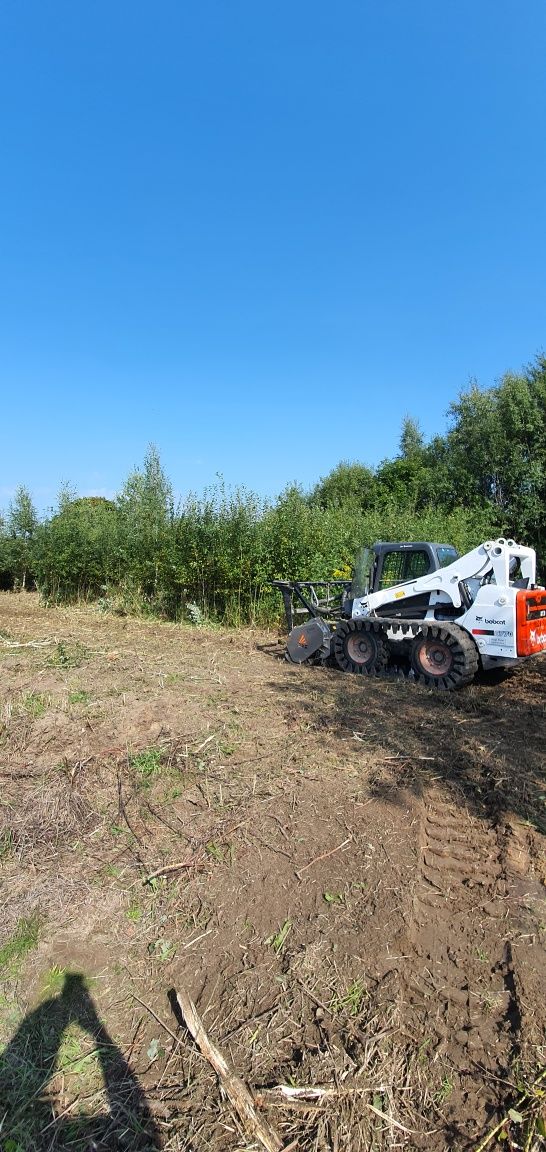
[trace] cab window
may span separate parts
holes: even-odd
[[[439,546],[436,550],[438,559],[439,567],[442,568],[446,567],[453,563],[459,558],[459,554],[455,548],[448,546]]]
[[[416,551],[397,551],[386,553],[383,559],[383,564],[379,586],[379,590],[386,589],[403,582],[413,580],[428,573],[430,569],[430,559],[426,552],[420,550]]]

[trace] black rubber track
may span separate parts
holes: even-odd
[[[383,674],[388,664],[390,655],[387,641],[381,621],[351,619],[338,624],[335,633],[333,649],[337,663],[343,671],[371,676],[379,676]],[[348,649],[360,634],[366,639],[370,647],[370,659],[366,662],[358,662],[352,659]]]
[[[422,624],[412,646],[411,662],[416,680],[425,686],[439,690],[449,691],[469,684],[474,678],[478,670],[479,664],[478,652],[475,643],[467,633],[456,625],[446,626],[431,624]],[[452,662],[448,671],[444,674],[435,675],[422,665],[420,654],[427,642],[434,641],[446,646],[450,653]]]
[[[427,687],[442,691],[450,691],[463,687],[472,682],[479,670],[479,658],[477,648],[471,636],[455,624],[382,618],[367,618],[363,620],[340,621],[337,626],[333,644],[333,655],[338,665],[343,671],[390,679],[396,669],[388,667],[391,654],[387,631],[404,640],[413,640],[411,661],[412,673],[417,682]],[[452,659],[449,671],[443,675],[434,675],[424,669],[418,658],[419,646],[428,640],[441,642],[449,647]],[[377,654],[369,664],[356,664],[347,652],[347,638],[365,630],[374,640]]]

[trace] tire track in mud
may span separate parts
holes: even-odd
[[[503,1075],[518,1050],[521,1019],[511,946],[508,936],[507,884],[501,839],[491,821],[471,815],[458,798],[437,790],[429,791],[421,817],[417,875],[409,907],[406,963],[398,977],[404,1014],[417,1041],[431,1058],[440,1062],[450,1088],[450,1099],[443,1107],[445,1116],[464,1107],[472,1127],[482,1125],[496,1098],[495,1082],[477,1072],[477,1065],[494,1075]]]

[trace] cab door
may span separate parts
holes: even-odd
[[[378,557],[378,569],[376,575],[376,582],[375,591],[380,591],[418,578],[427,574],[435,568],[433,558],[430,552],[421,546],[416,548],[400,548],[387,550]]]

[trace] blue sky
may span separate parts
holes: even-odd
[[[19,482],[29,486],[40,509],[52,503],[63,479],[83,494],[114,494],[154,441],[177,494],[202,490],[217,474],[272,497],[293,479],[308,487],[343,459],[374,463],[396,452],[403,415],[416,417],[427,436],[444,430],[446,408],[473,375],[487,387],[507,369],[517,370],[546,345],[546,5],[540,0],[348,0],[336,5],[324,0],[159,0],[92,0],[3,0],[0,12],[0,507],[5,507]]]

